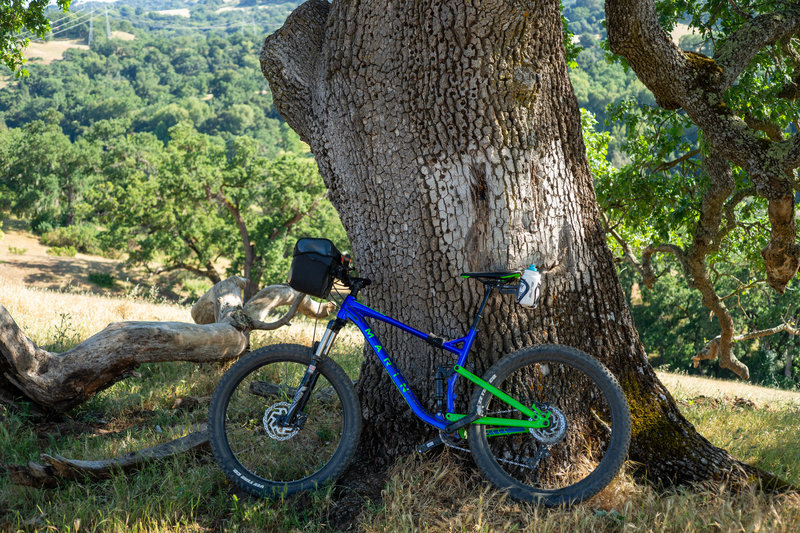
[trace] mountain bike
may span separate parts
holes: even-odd
[[[280,496],[316,488],[340,476],[354,457],[361,429],[360,405],[352,381],[329,354],[339,331],[350,322],[356,325],[415,415],[439,432],[435,438],[417,447],[421,453],[442,445],[471,452],[478,467],[492,483],[516,499],[541,503],[550,506],[575,503],[593,496],[610,483],[626,458],[631,432],[629,407],[617,381],[599,361],[574,348],[558,345],[534,345],[503,357],[480,377],[467,370],[468,355],[476,339],[480,319],[491,293],[517,293],[521,272],[515,271],[465,273],[460,276],[485,284],[484,296],[466,336],[450,340],[423,332],[372,309],[357,300],[359,292],[371,283],[367,278],[353,276],[348,257],[343,257],[331,242],[324,239],[301,239],[297,244],[289,278],[290,285],[305,293],[327,298],[335,278],[350,290],[319,341],[312,347],[283,343],[255,350],[235,363],[223,376],[212,397],[209,416],[210,440],[215,458],[227,477],[244,490],[259,496]],[[423,406],[367,321],[372,319],[404,331],[456,356],[454,365],[437,369],[434,379],[434,413]],[[474,388],[466,414],[456,411],[456,391],[461,379]]]

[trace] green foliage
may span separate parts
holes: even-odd
[[[73,246],[80,252],[109,255],[123,249],[131,263],[150,267],[181,268],[209,277],[251,269],[250,278],[277,282],[285,279],[291,247],[298,232],[330,235],[346,244],[343,228],[324,194],[324,187],[312,161],[305,159],[310,150],[278,116],[256,58],[261,42],[246,35],[160,30],[157,16],[126,10],[125,18],[152,31],[143,34],[131,27],[121,29],[137,33],[136,41],[109,41],[98,31],[90,50],[69,50],[69,60],[31,66],[31,76],[0,91],[0,114],[7,129],[0,129],[0,208],[26,218],[48,246]],[[287,5],[253,10],[254,22],[268,28],[283,22],[277,15],[294,6]],[[200,4],[192,7],[192,24],[234,16]],[[255,253],[248,261],[234,210],[248,230]],[[66,14],[58,23],[68,24],[74,15]],[[93,223],[105,225],[104,231],[97,231]]]
[[[27,71],[21,67],[26,62],[20,50],[29,44],[29,38],[23,37],[22,32],[29,32],[38,37],[43,38],[50,29],[50,22],[46,15],[46,11],[49,4],[49,0],[33,0],[26,2],[13,0],[0,2],[0,60],[6,67],[15,72],[18,77],[27,75]],[[57,0],[56,3],[65,13],[71,4],[71,0]]]
[[[58,247],[72,247],[82,253],[94,255],[101,255],[100,243],[98,237],[98,231],[94,226],[87,224],[81,224],[57,228],[46,233],[40,239],[42,243],[47,246]]]
[[[587,47],[578,58],[579,67],[570,73],[580,102],[605,120],[614,135],[608,145],[595,141],[597,124],[583,123],[599,203],[614,237],[608,241],[616,256],[626,253],[619,241],[625,242],[637,258],[649,246],[668,244],[687,250],[692,244],[709,181],[701,162],[708,149],[701,133],[684,112],[659,109],[644,89],[631,90],[624,78],[632,76],[623,60],[607,53],[608,62],[602,61],[600,47]],[[756,196],[745,196],[732,211],[735,218],[725,217],[736,225],[722,238],[719,248],[705,258],[714,289],[733,314],[736,334],[775,327],[785,321],[792,321],[796,309],[791,297],[782,298],[765,290],[762,251],[767,242],[769,229],[766,201]],[[684,277],[684,266],[656,254],[654,268],[661,276],[653,289],[640,289],[644,307],[633,306],[637,325],[646,348],[671,368],[689,368],[691,357],[720,332],[717,323],[706,320],[708,310],[702,307],[700,293],[689,289],[694,282]],[[797,46],[789,41],[760,51],[738,80],[723,96],[726,109],[750,123],[767,122],[784,135],[797,135],[797,109],[795,102],[778,97],[797,75]],[[680,47],[712,57],[740,25],[756,16],[784,8],[781,2],[741,2],[680,0],[656,2],[661,25],[668,33],[684,23],[692,33],[681,38]],[[785,353],[795,350],[792,337],[785,333],[756,341],[736,343],[735,354],[750,367],[752,380],[792,387],[800,381],[797,372],[793,382],[782,377]],[[566,12],[568,18],[589,19],[599,11],[592,1],[578,0]],[[733,167],[734,190],[729,199],[752,188],[753,182],[741,169]],[[603,166],[603,152],[607,146],[614,167]],[[586,30],[582,25],[570,23],[570,28],[578,34]],[[603,79],[605,91],[592,85]],[[766,140],[766,131],[756,133]],[[595,109],[604,106],[602,115]]]
[[[71,224],[86,218],[92,209],[85,200],[85,193],[93,184],[97,176],[98,148],[83,140],[73,143],[62,131],[59,125],[62,116],[58,111],[50,110],[40,119],[32,121],[21,128],[0,133],[8,158],[0,162],[0,203],[16,214],[30,217],[35,231],[47,231],[60,224]]]
[[[90,272],[88,275],[88,280],[92,283],[101,287],[106,288],[112,288],[116,285],[116,281],[113,275],[108,273],[100,272]]]
[[[9,252],[10,253],[14,255],[22,255],[26,253],[28,249],[24,248],[21,248],[13,246],[9,246],[8,248]]]
[[[102,238],[111,243],[127,242],[130,262],[143,265],[159,263],[175,268],[183,268],[211,278],[221,277],[214,267],[222,257],[230,259],[229,274],[250,270],[249,277],[256,285],[283,281],[288,267],[287,255],[299,230],[317,235],[332,234],[341,237],[344,233],[328,202],[323,198],[325,189],[313,161],[288,153],[273,160],[261,155],[258,143],[249,137],[234,137],[226,144],[218,137],[200,133],[186,121],[169,129],[169,140],[165,148],[150,134],[133,134],[106,156],[116,163],[114,172],[97,190],[98,206],[109,229]],[[254,256],[248,261],[242,235],[243,228],[248,232],[248,243],[253,245]]]
[[[611,121],[607,113],[607,107],[625,100],[631,100],[645,104],[654,104],[654,99],[647,89],[639,82],[634,73],[612,60],[607,50],[605,24],[604,3],[600,0],[577,0],[564,7],[563,14],[569,25],[569,31],[575,34],[566,41],[568,48],[576,54],[570,57],[570,78],[580,107],[590,111],[598,121],[597,128],[612,133],[609,143],[608,159],[618,165],[624,164],[626,160],[620,142],[625,132],[624,125]],[[580,46],[573,43],[574,38]]]
[[[47,248],[46,252],[48,255],[59,256],[74,257],[77,253],[77,249],[73,246],[56,246],[56,247]]]

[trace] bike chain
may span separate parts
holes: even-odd
[[[538,466],[538,464],[547,450],[547,446],[541,446],[537,452],[536,456],[534,457],[535,461],[533,466],[506,459],[495,458],[497,461],[528,469],[535,470]],[[442,439],[445,446],[464,452],[471,453],[470,449],[460,447],[452,443],[444,435]],[[507,413],[516,412],[514,408],[509,410],[492,412],[485,416],[492,416]],[[459,439],[459,442],[464,439]]]

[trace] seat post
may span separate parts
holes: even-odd
[[[489,284],[487,282],[483,300],[477,313],[474,320],[473,324],[471,328],[477,331],[477,327],[481,318],[486,304],[488,300],[490,294],[495,285]]]

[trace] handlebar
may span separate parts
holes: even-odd
[[[351,294],[355,297],[360,289],[371,285],[371,281],[369,278],[353,277],[350,276],[350,272],[356,269],[350,266],[351,262],[351,257],[347,254],[342,255],[342,264],[338,272],[335,273],[335,277],[339,279],[346,286],[351,289]]]

